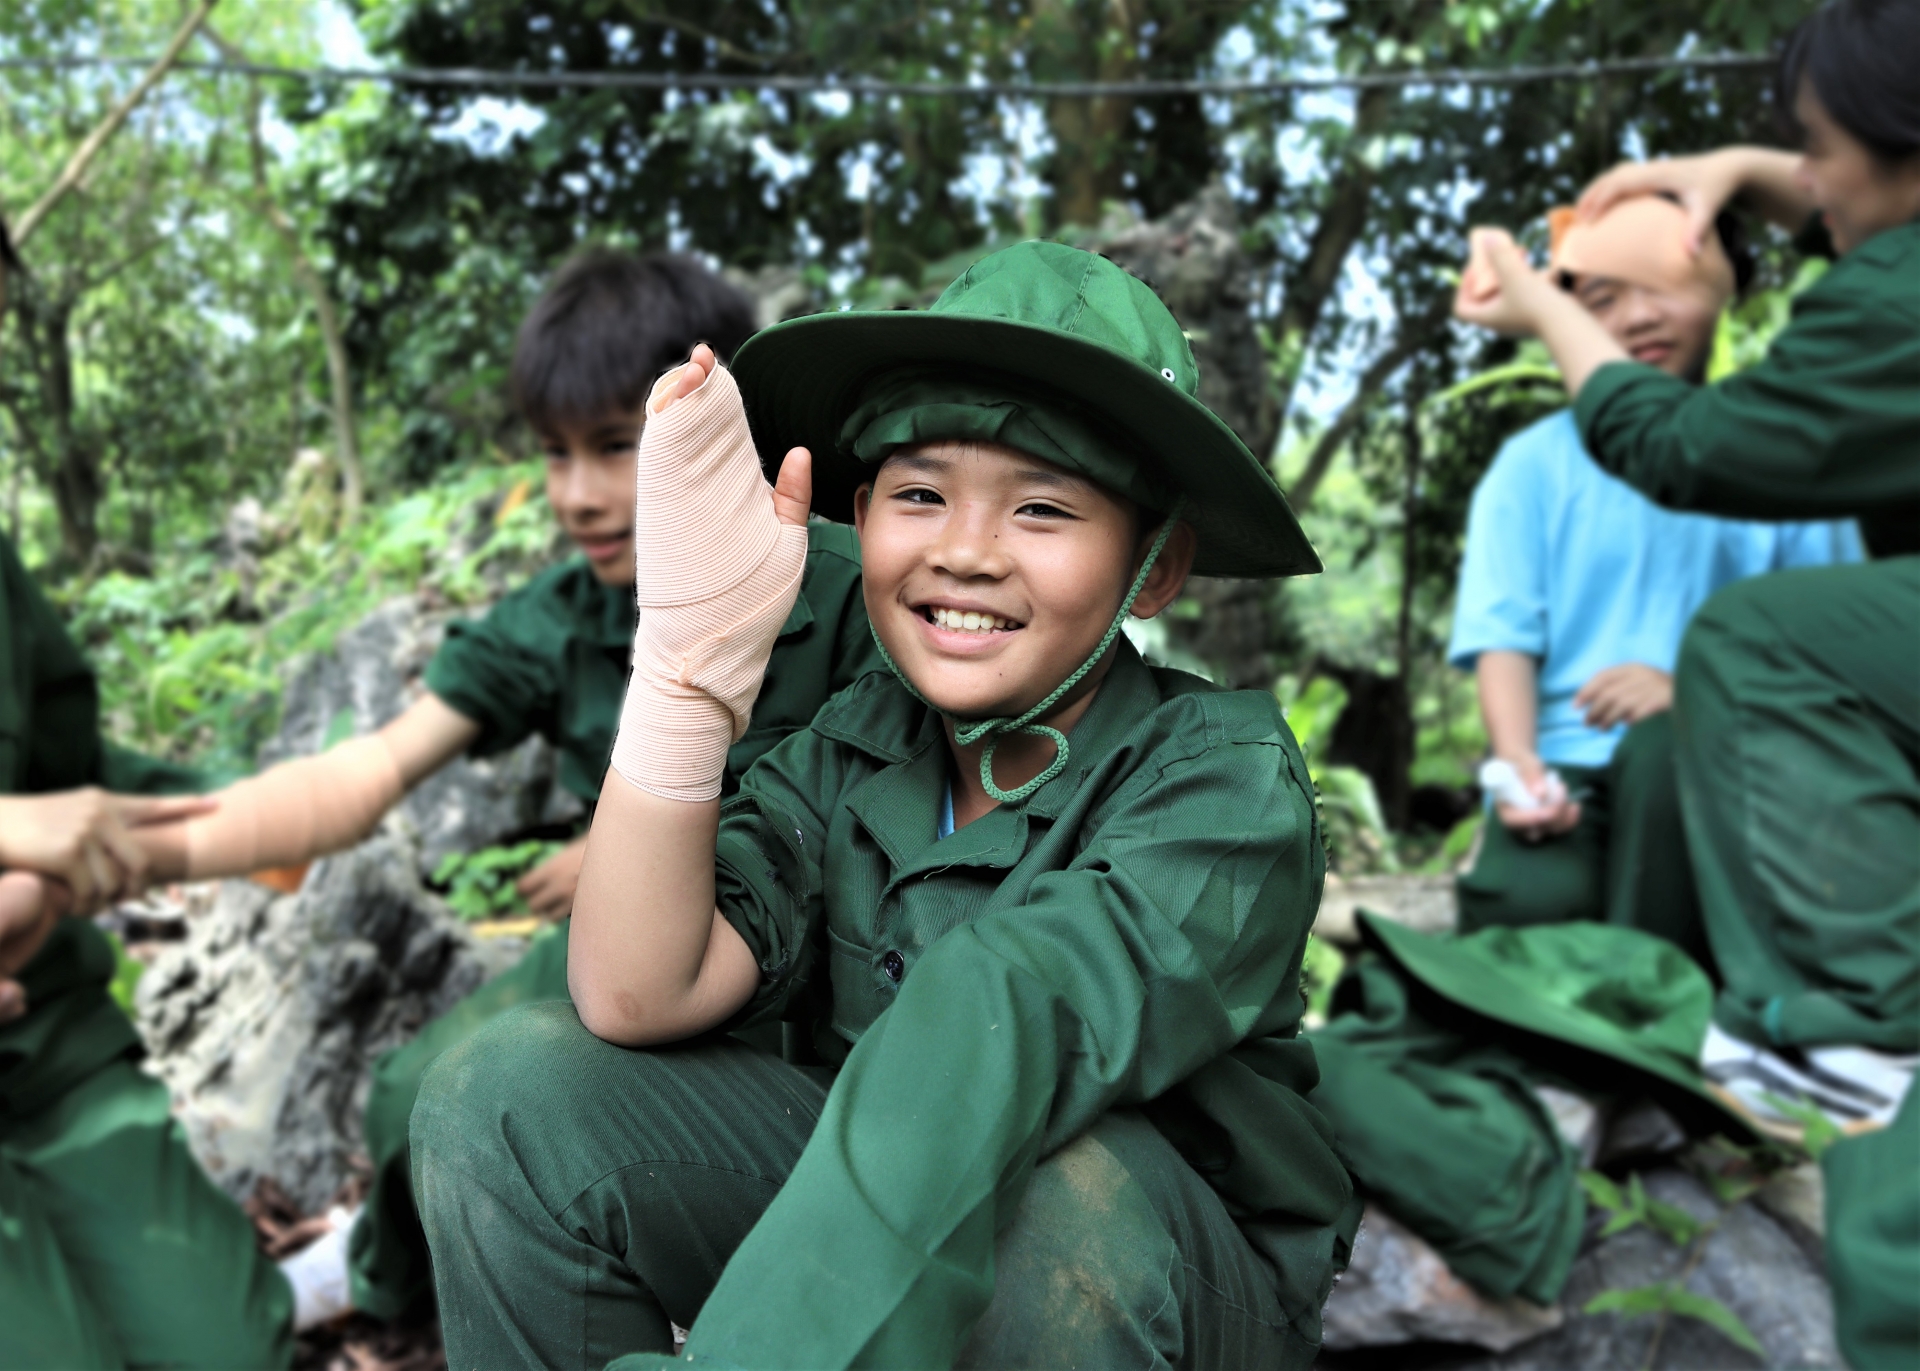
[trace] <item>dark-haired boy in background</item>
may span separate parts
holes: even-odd
[[[492,755],[538,732],[560,751],[559,782],[590,805],[597,800],[628,676],[634,629],[635,460],[645,398],[656,377],[701,341],[728,357],[755,329],[749,302],[692,258],[590,249],[573,258],[550,283],[519,330],[512,367],[514,398],[546,455],[546,493],[561,526],[582,554],[540,573],[476,620],[454,622],[425,673],[426,694],[384,727],[318,756],[291,761],[218,795],[219,809],[177,827],[185,875],[202,878],[294,864],[359,841],[403,793],[461,754]],[[408,1120],[421,1076],[433,1059],[511,1005],[566,998],[567,925],[537,938],[525,958],[377,1063],[366,1113],[366,1143],[374,1168],[373,1188],[350,1234],[337,1230],[288,1262],[302,1327],[338,1313],[349,1290],[352,1308],[394,1318],[427,1292],[431,1271],[408,1182]],[[747,729],[729,751],[727,790],[757,757],[808,722],[827,698],[878,664],[861,599],[858,541],[845,525],[811,524],[803,588],[774,648],[771,669]],[[519,887],[536,912],[558,920],[570,911],[585,847],[581,839],[529,873]]]

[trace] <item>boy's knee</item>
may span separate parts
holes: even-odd
[[[504,1116],[543,1117],[577,1089],[580,1049],[598,1042],[582,1027],[570,1002],[529,1004],[507,1012],[463,1042],[439,1055],[424,1071],[409,1127],[416,1156],[422,1151],[468,1150],[480,1139],[495,1136]]]
[[[1177,1355],[1180,1344],[1180,1285],[1186,1274],[1171,1234],[1124,1160],[1094,1135],[1083,1135],[1037,1166],[1016,1218],[996,1242],[994,1295],[971,1337],[959,1365],[1022,1366],[1154,1364],[1154,1353]]]

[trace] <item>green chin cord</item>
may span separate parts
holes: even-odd
[[[980,759],[980,777],[986,793],[998,803],[1015,803],[1028,797],[1065,770],[1070,755],[1067,737],[1057,729],[1031,722],[1049,710],[1086,676],[1112,646],[1187,503],[1184,495],[1174,502],[1149,552],[1103,638],[1087,659],[1043,700],[1016,717],[968,721],[960,720],[931,704],[900,669],[880,639],[877,628],[872,630],[881,659],[915,698],[955,724],[955,742],[964,747],[991,738]],[[993,779],[992,763],[999,735],[1017,732],[1052,738],[1056,748],[1055,757],[1043,771],[1012,791],[1002,790]]]

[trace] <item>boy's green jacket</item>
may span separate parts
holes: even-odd
[[[1318,1080],[1311,1047],[1299,1038],[1301,960],[1325,865],[1305,764],[1270,695],[1220,691],[1181,673],[1148,668],[1123,638],[1112,670],[1075,730],[1068,770],[1021,805],[1003,805],[940,841],[935,838],[950,760],[941,721],[889,674],[869,675],[758,764],[724,810],[717,851],[718,905],[759,958],[764,983],[740,1023],[778,1016],[806,1027],[824,1064],[841,1066],[824,1114],[792,1177],[734,1256],[695,1325],[686,1353],[695,1362],[760,1368],[945,1365],[992,1293],[994,1231],[1012,1216],[1035,1163],[1117,1105],[1140,1104],[1223,1197],[1254,1245],[1274,1263],[1282,1300],[1303,1336],[1317,1342],[1319,1312],[1357,1213],[1327,1125],[1303,1098]]]

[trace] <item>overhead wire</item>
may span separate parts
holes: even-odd
[[[343,83],[382,83],[399,86],[492,89],[591,89],[673,91],[763,90],[789,93],[966,98],[1080,98],[1194,95],[1253,96],[1340,89],[1502,86],[1679,71],[1723,72],[1767,69],[1776,64],[1774,55],[1713,53],[1505,67],[1421,69],[1236,78],[1184,78],[1093,81],[985,80],[900,80],[827,74],[606,71],[537,71],[524,69],[304,66],[241,61],[180,61],[176,69],[212,75]],[[0,69],[144,68],[150,58],[105,55],[0,56]]]

